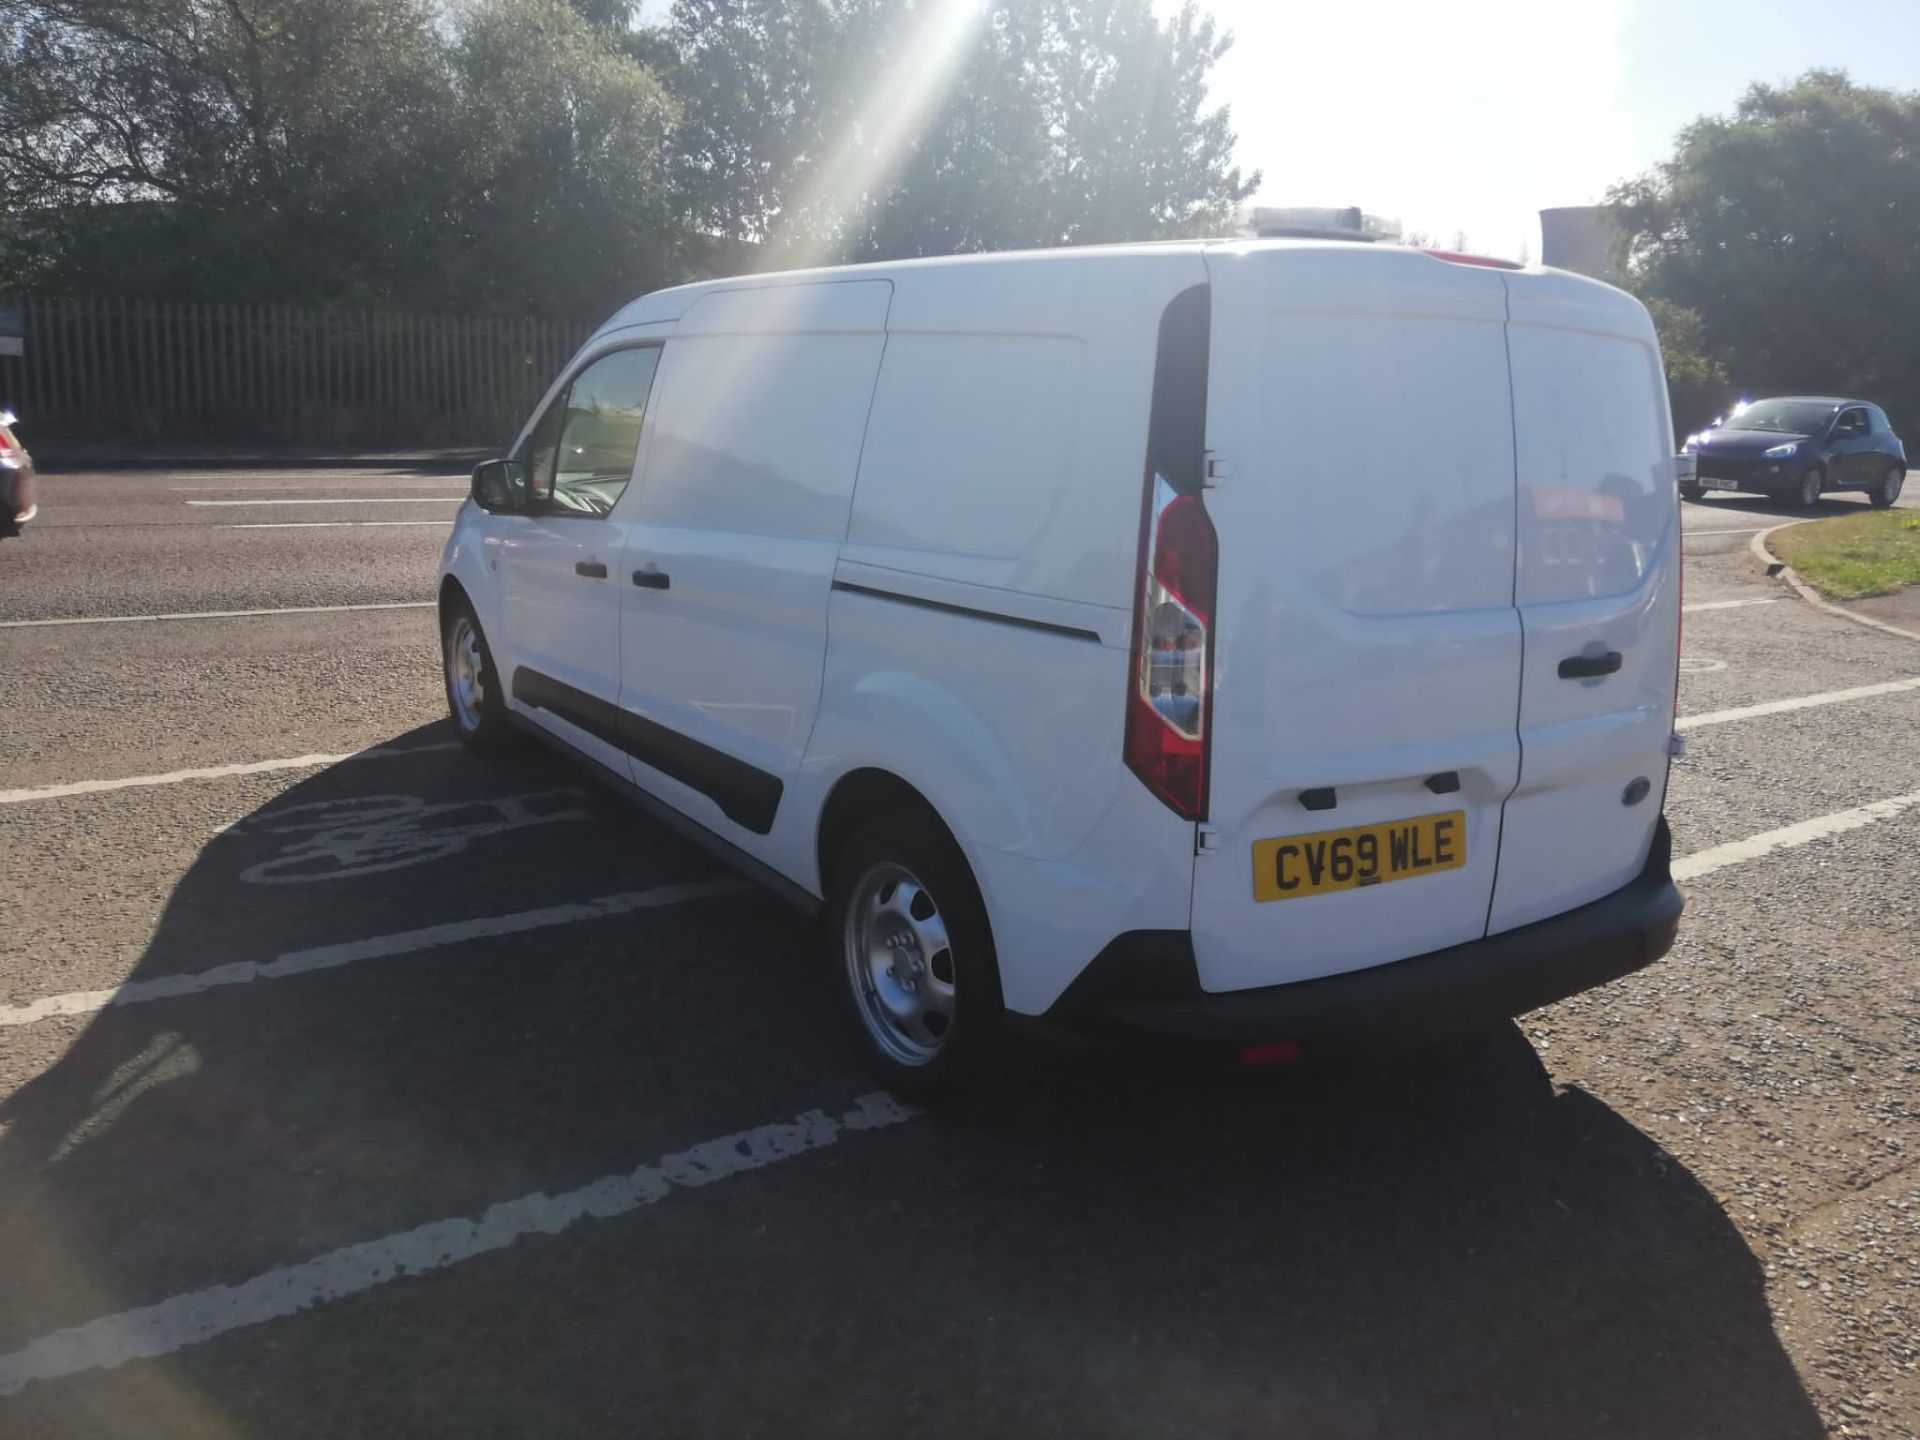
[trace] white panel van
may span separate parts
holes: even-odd
[[[1650,963],[1670,948],[1680,913],[1662,812],[1673,733],[1681,595],[1676,470],[1660,355],[1646,311],[1616,289],[1550,270],[1362,244],[1232,240],[953,258],[716,281],[647,295],[613,316],[564,370],[506,457],[482,464],[444,552],[440,604],[449,710],[463,739],[486,747],[528,730],[585,759],[644,805],[805,906],[825,909],[823,960],[863,1053],[904,1094],[933,1095],[974,1081],[1013,1019],[1236,1048],[1254,1062],[1403,1043],[1515,1015]]]

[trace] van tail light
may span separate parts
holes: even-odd
[[[1162,475],[1151,476],[1144,520],[1124,740],[1124,760],[1147,788],[1184,819],[1199,821],[1207,815],[1214,613],[1218,554],[1217,535],[1198,495],[1179,495]]]

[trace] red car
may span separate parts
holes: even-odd
[[[35,501],[35,472],[30,454],[19,443],[11,427],[18,422],[12,411],[0,410],[0,538],[20,534],[23,527],[34,518],[37,508]]]

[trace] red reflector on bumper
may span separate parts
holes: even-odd
[[[1251,1066],[1281,1064],[1296,1060],[1300,1053],[1299,1041],[1280,1041],[1245,1045],[1242,1052],[1242,1063]]]

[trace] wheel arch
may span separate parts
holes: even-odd
[[[967,854],[954,831],[936,807],[917,787],[893,772],[875,765],[852,770],[836,780],[822,805],[815,833],[815,858],[823,892],[830,886],[833,857],[864,822],[879,815],[898,812],[917,814],[935,823],[964,860]],[[975,889],[979,889],[978,875],[974,876]],[[974,868],[968,859],[969,872]]]

